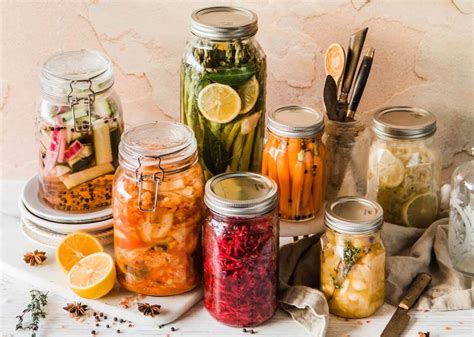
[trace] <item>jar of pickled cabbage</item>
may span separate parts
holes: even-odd
[[[147,295],[173,295],[188,291],[197,286],[201,275],[201,223],[203,215],[204,178],[202,170],[197,160],[197,146],[192,129],[182,124],[165,121],[161,121],[132,128],[125,132],[120,143],[119,158],[120,166],[116,173],[113,191],[114,244],[118,278],[123,287],[134,292]]]
[[[257,31],[257,15],[248,9],[221,6],[196,10],[192,15],[191,31],[192,35],[186,45],[181,67],[181,121],[193,129],[197,139],[201,164],[207,179],[217,174],[232,171],[247,171],[260,172],[265,116],[266,78],[266,56],[255,38]]]
[[[56,209],[70,211],[88,211],[111,205],[111,194],[114,172],[118,164],[118,148],[123,128],[121,103],[113,88],[114,81],[111,62],[107,56],[94,51],[80,50],[60,53],[52,56],[44,63],[40,77],[42,94],[37,121],[37,135],[39,146],[39,166],[40,196],[47,204]]]
[[[326,148],[321,139],[324,128],[324,118],[322,114],[308,107],[294,105],[281,107],[271,112],[268,117],[267,131],[264,144],[262,163],[262,174],[268,176],[276,182],[280,191],[279,204],[279,214],[282,219],[293,221],[300,221],[312,219],[322,207],[325,187],[324,180],[325,168]]]
[[[206,185],[205,202],[210,211],[204,225],[203,245],[204,265],[204,303],[206,308],[215,319],[228,325],[241,327],[258,325],[271,317],[277,308],[279,229],[278,215],[276,211],[277,201],[277,185],[271,180],[256,173],[244,172],[240,173],[227,173],[216,176],[208,181]]]
[[[441,167],[438,153],[431,140],[436,130],[436,120],[433,114],[420,108],[402,107],[391,107],[376,112],[373,119],[373,131],[375,135],[370,148],[368,175],[368,196],[379,203],[384,210],[385,221],[404,226],[426,228],[437,219],[440,201],[440,171]]]
[[[385,261],[385,251],[380,234],[383,223],[383,211],[380,205],[372,201],[357,197],[340,197],[329,203],[326,207],[325,222],[326,230],[321,239],[321,288],[328,301],[330,312],[341,317],[352,318],[363,318],[371,315],[384,303]]]

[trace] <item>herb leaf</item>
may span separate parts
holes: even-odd
[[[48,302],[48,292],[43,292],[38,290],[30,290],[31,299],[26,309],[23,310],[21,314],[15,317],[18,318],[18,322],[16,325],[16,330],[33,330],[31,337],[36,337],[36,333],[39,328],[40,319],[46,317],[46,313],[44,309]],[[27,325],[23,325],[24,316],[30,312],[31,318],[31,323]]]

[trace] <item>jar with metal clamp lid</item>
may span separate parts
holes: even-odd
[[[114,81],[111,62],[107,56],[94,51],[80,50],[61,53],[52,56],[44,63],[40,77],[42,95],[37,122],[37,135],[40,151],[39,166],[40,196],[47,204],[56,209],[70,211],[88,211],[110,205],[113,175],[118,163],[118,147],[123,127],[121,103],[113,88]]]
[[[162,121],[135,127],[125,132],[120,143],[119,156],[120,165],[116,173],[113,191],[113,207],[115,254],[118,272],[118,279],[124,288],[137,293],[149,295],[171,295],[186,292],[196,287],[200,279],[201,245],[200,246],[201,222],[203,213],[204,177],[197,155],[197,144],[192,130],[183,124],[166,121]]]

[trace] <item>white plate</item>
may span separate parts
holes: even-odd
[[[46,220],[36,216],[27,209],[23,203],[21,197],[18,202],[18,205],[21,215],[33,223],[44,228],[63,234],[67,234],[79,231],[91,232],[105,230],[113,227],[113,219],[109,219],[96,222],[71,224],[72,223],[60,223]]]
[[[66,235],[49,230],[36,225],[27,219],[23,217],[21,220],[21,225],[23,234],[28,238],[33,241],[42,245],[53,248],[57,247],[62,240]],[[113,229],[107,230],[94,233],[88,233],[97,238],[100,243],[104,246],[113,243]]]
[[[37,175],[34,175],[26,184],[22,192],[21,198],[24,204],[29,211],[37,216],[47,220],[62,223],[87,223],[109,219],[112,217],[112,210],[110,206],[93,212],[75,212],[55,210],[45,203],[39,196],[39,179]]]

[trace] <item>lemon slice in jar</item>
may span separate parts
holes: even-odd
[[[396,157],[388,150],[384,150],[381,155],[378,162],[379,163],[378,174],[380,187],[384,187],[393,188],[399,186],[403,181],[405,173],[405,168],[401,160]]]
[[[210,121],[223,124],[231,121],[240,113],[242,104],[239,94],[231,86],[215,83],[208,85],[201,90],[198,97],[198,106],[200,111],[204,116],[204,117]]]
[[[428,193],[417,195],[413,197],[403,204],[401,209],[402,219],[405,225],[411,227],[426,228],[436,219],[438,211],[438,198],[436,194],[429,192]]]
[[[104,296],[113,288],[116,278],[116,273],[115,264],[111,256],[107,253],[99,252],[87,256],[82,259],[72,267],[68,274],[68,283],[70,287],[75,293],[81,297],[89,299],[96,299]]]
[[[245,114],[249,112],[255,105],[257,101],[259,94],[259,84],[255,76],[251,76],[253,77],[238,89],[238,92],[241,99],[242,103],[240,114]]]

